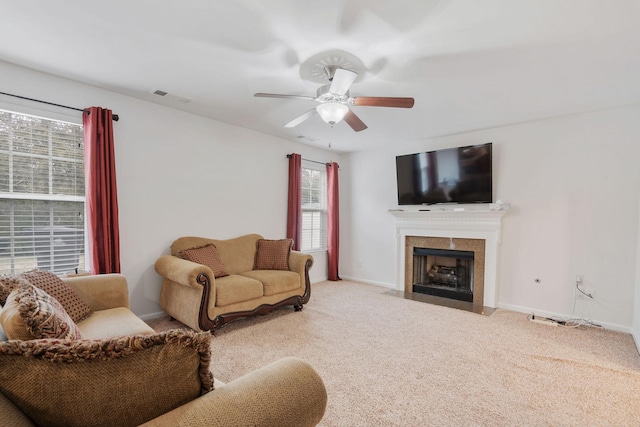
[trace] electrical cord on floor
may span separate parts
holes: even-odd
[[[599,328],[603,328],[603,326],[599,324],[595,323],[589,319],[571,319],[572,322],[576,322],[576,326],[585,326]]]
[[[557,317],[544,317],[538,316],[537,319],[548,321],[555,323],[558,326],[570,328],[576,328],[582,326],[601,328],[603,328],[603,326],[594,322],[589,319],[579,318],[574,317],[578,296],[576,295],[574,299],[572,312],[570,318],[564,319]],[[576,281],[576,289],[585,296],[590,299],[594,299],[593,295],[580,289],[580,282]],[[533,312],[528,315],[527,319],[531,321],[537,318]]]
[[[576,306],[576,302],[578,298],[577,295],[574,298],[573,306],[571,316],[569,319],[563,319],[564,324],[558,324],[561,326],[575,328],[582,326],[602,328],[602,325],[595,323],[589,319],[579,318],[574,317]],[[592,294],[584,292],[580,287],[580,282],[576,281],[576,289],[581,293],[590,299],[594,298]],[[558,320],[555,321],[558,322]]]
[[[578,318],[561,319],[557,318],[549,318],[560,326],[571,328],[576,328],[580,326],[586,326],[591,327],[602,328],[602,325],[597,324],[588,319]]]

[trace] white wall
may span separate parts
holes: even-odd
[[[145,318],[159,314],[161,310],[158,304],[161,279],[155,272],[153,265],[158,256],[168,253],[170,244],[179,236],[192,235],[216,238],[228,238],[247,233],[259,233],[268,238],[283,238],[286,233],[286,217],[288,166],[286,154],[296,152],[307,158],[324,162],[332,160],[341,163],[341,156],[335,153],[258,133],[169,108],[9,64],[0,61],[1,91],[81,108],[94,105],[111,109],[121,117],[114,125],[119,204],[122,271],[129,281],[132,310]],[[66,117],[75,122],[81,113],[0,96],[0,108],[46,116]],[[311,276],[312,282],[327,278],[326,254],[317,254]]]
[[[0,62],[0,74],[3,91],[78,107],[97,105],[112,109],[122,119],[115,124],[116,152],[121,227],[122,271],[129,281],[133,311],[142,316],[157,315],[160,280],[152,265],[176,237],[189,234],[224,238],[255,231],[273,239],[285,234],[287,162],[284,155],[294,151],[316,161],[338,161],[341,166],[341,276],[394,287],[395,275],[395,225],[388,209],[397,207],[395,180],[395,155],[425,150],[493,141],[494,145],[495,197],[511,203],[514,209],[505,217],[499,276],[499,305],[508,308],[569,316],[573,310],[573,286],[576,273],[584,276],[585,284],[596,296],[595,301],[577,304],[575,314],[615,328],[630,330],[633,322],[636,339],[640,336],[640,315],[633,320],[634,298],[640,310],[640,279],[636,279],[640,205],[638,156],[640,152],[640,106],[536,122],[416,142],[393,141],[392,148],[340,155],[218,122],[75,82]],[[0,108],[78,119],[80,114],[1,96]],[[326,278],[326,254],[315,254],[312,282]]]
[[[640,225],[639,227],[637,256],[636,261],[636,269],[634,303],[634,312],[631,332],[634,338],[636,346],[640,353]]]
[[[393,141],[393,148],[354,153],[347,156],[344,167],[349,185],[343,192],[344,216],[351,220],[343,223],[342,276],[394,287],[395,278],[396,244],[394,217],[387,210],[397,206],[395,168],[395,155],[449,147],[494,142],[494,198],[512,203],[512,210],[504,217],[499,271],[498,306],[520,311],[588,318],[611,328],[629,331],[632,324],[638,243],[640,172],[637,161],[640,156],[640,106],[624,108],[541,121],[415,142]],[[578,301],[574,310],[574,287],[576,274],[584,275],[584,284],[595,296],[594,301]]]

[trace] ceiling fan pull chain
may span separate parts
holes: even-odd
[[[329,135],[330,135],[329,139],[328,148],[331,148],[332,146],[333,131],[334,125],[331,125],[331,130]]]

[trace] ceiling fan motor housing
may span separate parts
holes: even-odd
[[[349,96],[349,91],[346,91],[344,95],[341,95],[330,92],[331,84],[321,86],[317,91],[316,99],[321,103],[328,102],[332,102],[347,103]]]

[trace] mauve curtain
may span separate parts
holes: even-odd
[[[338,174],[339,166],[336,162],[326,163],[327,181],[327,238],[328,260],[328,279],[334,281],[342,280],[338,274],[339,250],[339,187]]]
[[[302,193],[301,189],[302,173],[301,163],[302,159],[300,154],[293,153],[289,155],[289,172],[288,195],[287,224],[287,238],[293,239],[293,250],[299,251],[301,246],[302,220]]]
[[[113,120],[112,111],[98,107],[86,108],[83,114],[84,137],[85,175],[88,238],[91,271],[93,274],[120,273],[120,256],[118,210],[113,132]]]

